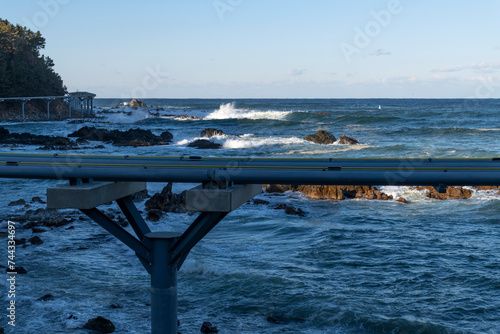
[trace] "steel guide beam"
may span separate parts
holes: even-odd
[[[220,182],[247,184],[271,183],[325,185],[418,185],[427,186],[454,185],[461,186],[466,185],[475,186],[500,185],[500,158],[484,159],[277,159],[194,157],[156,157],[100,156],[0,153],[0,177],[15,178],[32,178],[65,180],[72,179],[93,179],[97,181],[131,181],[195,183]]]

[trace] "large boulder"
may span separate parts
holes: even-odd
[[[344,135],[343,135],[339,138],[338,143],[339,144],[346,145],[350,145],[359,144],[359,143],[356,139],[352,137],[348,137]]]
[[[219,149],[223,146],[221,144],[213,142],[213,141],[202,139],[198,139],[200,140],[195,140],[195,141],[187,145],[189,147],[193,147],[199,149]]]
[[[207,128],[203,130],[202,130],[200,134],[200,137],[205,137],[210,138],[214,136],[220,136],[227,135],[220,129],[211,128]]]
[[[333,144],[336,140],[336,138],[331,134],[323,130],[319,130],[313,135],[309,135],[304,138],[306,141],[310,141],[315,143],[318,144]]]

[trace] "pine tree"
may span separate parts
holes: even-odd
[[[45,48],[45,39],[41,36],[40,32],[34,32],[26,28],[19,25],[14,25],[5,20],[0,19],[0,97],[46,96],[59,96],[64,95],[67,91],[60,76],[53,70],[54,64],[52,59],[41,54],[41,50]]]

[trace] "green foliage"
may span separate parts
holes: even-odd
[[[54,64],[53,60],[40,54],[45,45],[45,39],[41,36],[40,32],[33,32],[25,27],[10,24],[7,20],[0,19],[0,97],[46,96],[60,96],[66,94],[66,89],[60,76],[53,70]]]

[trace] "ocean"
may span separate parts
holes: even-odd
[[[500,196],[497,191],[472,191],[471,199],[441,201],[425,197],[425,192],[405,187],[384,186],[380,189],[395,198],[404,197],[410,203],[356,199],[339,201],[310,199],[299,193],[263,194],[256,197],[269,201],[268,205],[245,204],[230,214],[193,249],[178,275],[180,333],[198,333],[202,323],[208,321],[217,326],[220,333],[346,333],[500,333]],[[117,147],[104,143],[102,148],[84,149],[57,153],[91,154],[247,157],[355,158],[500,158],[500,99],[145,99],[148,108],[111,108],[129,99],[96,99],[95,104],[102,119],[98,123],[34,122],[0,124],[10,131],[65,136],[85,125],[123,130],[134,128],[148,129],[157,134],[167,130],[175,136],[171,145],[146,147]],[[95,223],[87,220],[77,220],[69,225],[38,234],[44,244],[17,247],[15,264],[25,267],[29,273],[17,276],[16,297],[16,328],[7,325],[8,285],[4,278],[1,284],[4,315],[0,324],[9,333],[89,333],[82,328],[88,319],[103,316],[114,323],[117,333],[148,333],[150,326],[149,276],[132,252]],[[45,199],[45,189],[60,181],[2,179],[0,205],[3,209],[0,230],[6,231],[8,217],[27,211],[24,207],[7,206],[10,201],[24,198],[34,210],[45,205],[29,201],[34,195]],[[153,231],[183,231],[196,218],[187,214],[169,213],[150,225]],[[319,130],[356,138],[360,145],[320,145],[305,141],[304,137]],[[188,143],[200,138],[200,132],[208,127],[221,129],[227,134],[213,139],[223,147],[219,150],[202,150],[187,147]],[[280,203],[285,203],[304,210],[305,217],[291,216],[273,208]],[[2,152],[39,152],[36,146],[9,146],[0,148]],[[34,235],[31,230],[18,228],[15,237],[28,239]],[[160,191],[166,184],[149,183],[150,194]],[[7,240],[1,237],[3,247],[3,266],[7,265]],[[174,183],[174,191],[179,192],[195,185]],[[102,206],[106,212],[115,212],[118,206]],[[39,301],[44,294],[53,294],[53,300]],[[62,210],[61,216],[75,215],[72,210]],[[145,215],[144,201],[137,206]]]

